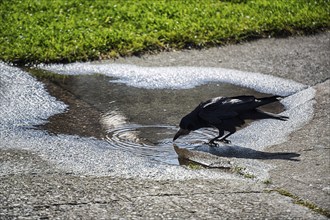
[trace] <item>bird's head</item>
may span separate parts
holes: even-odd
[[[173,141],[174,141],[180,137],[180,136],[189,134],[193,129],[192,129],[191,122],[187,116],[183,118],[182,119],[179,126],[180,126],[180,128],[178,132],[176,133],[173,139]]]
[[[179,130],[175,135],[173,139],[174,142],[177,138],[178,138],[183,135],[186,135],[190,133],[190,130],[186,129],[184,129],[180,128]]]

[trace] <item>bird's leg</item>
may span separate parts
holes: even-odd
[[[231,132],[229,133],[220,139],[219,141],[224,143],[229,144],[231,143],[231,141],[226,139],[228,137],[234,133],[235,132]]]
[[[230,144],[231,142],[231,141],[224,138],[223,138],[218,141],[222,142],[226,144]]]
[[[214,142],[216,141],[224,135],[224,131],[219,129],[219,135],[214,138],[210,140],[208,144],[211,146],[218,146],[218,144]]]
[[[218,146],[218,144],[214,142],[217,140],[222,136],[218,136],[214,138],[209,141],[208,144],[211,146]]]

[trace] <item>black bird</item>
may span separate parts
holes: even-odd
[[[209,144],[216,145],[215,141],[218,141],[226,143],[231,143],[226,138],[236,132],[236,128],[242,126],[245,122],[244,120],[250,119],[254,120],[259,119],[275,119],[285,121],[289,118],[287,117],[265,112],[264,112],[256,108],[264,105],[281,100],[284,97],[278,96],[260,98],[256,98],[253,96],[238,96],[234,97],[217,97],[209,100],[198,105],[193,111],[182,118],[180,124],[180,130],[174,135],[173,142],[180,136],[189,134],[192,131],[205,127],[216,127],[219,131],[219,135],[209,141]],[[226,135],[223,135],[225,131],[230,132]]]

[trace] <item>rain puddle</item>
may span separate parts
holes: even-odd
[[[40,129],[44,129],[53,134],[62,134],[77,135],[85,137],[93,137],[107,141],[110,148],[118,149],[147,157],[153,160],[170,164],[180,164],[173,147],[172,139],[177,129],[181,118],[192,110],[201,102],[213,97],[222,96],[252,95],[259,97],[270,95],[257,92],[254,90],[226,83],[210,83],[189,89],[152,89],[132,87],[125,84],[112,82],[115,78],[100,74],[84,75],[60,75],[38,69],[27,69],[31,74],[44,83],[49,93],[65,103],[69,106],[66,112],[52,116],[46,124],[39,126]],[[176,143],[191,149],[206,142],[217,134],[217,130],[209,129],[203,129],[193,132],[185,137],[178,139]],[[283,111],[283,106],[279,103],[274,103],[261,108],[266,111],[276,113]]]

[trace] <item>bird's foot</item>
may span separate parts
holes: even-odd
[[[212,141],[206,142],[204,143],[212,147],[217,147],[220,145],[218,144],[211,140]]]
[[[226,144],[230,144],[232,142],[229,140],[225,139],[221,139],[218,141],[222,142]]]

